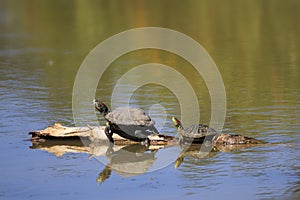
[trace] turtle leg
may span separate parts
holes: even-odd
[[[141,143],[141,144],[146,146],[147,148],[150,144],[150,140],[147,136]]]
[[[107,137],[112,144],[114,144],[114,143],[113,136],[112,138],[113,133],[110,128],[110,126],[106,126],[104,131]]]
[[[139,138],[138,141],[141,142],[142,145],[149,146],[150,142],[150,140],[147,136],[143,131],[144,130],[136,130],[135,133],[134,132],[136,138]]]

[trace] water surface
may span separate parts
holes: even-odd
[[[92,198],[152,199],[156,197],[160,199],[197,199],[201,198],[240,199],[295,199],[300,195],[300,136],[300,86],[299,31],[300,5],[298,1],[194,1],[125,1],[119,2],[97,1],[21,1],[0,1],[0,88],[1,166],[0,199],[67,199]],[[72,107],[72,91],[76,73],[85,57],[100,42],[121,31],[144,26],[157,26],[177,30],[193,38],[205,48],[214,60],[223,78],[227,97],[227,110],[224,131],[250,136],[272,143],[281,143],[276,145],[248,148],[232,152],[220,152],[208,158],[186,157],[179,168],[174,169],[174,162],[159,170],[129,177],[113,171],[108,179],[101,184],[96,183],[97,176],[105,167],[101,162],[85,153],[68,153],[60,156],[44,151],[30,148],[29,131],[42,129],[58,121],[67,126],[74,126]],[[201,123],[208,123],[210,119],[210,97],[204,81],[186,60],[167,52],[149,49],[129,53],[114,61],[104,74],[99,83],[96,96],[101,96],[103,101],[110,102],[111,94],[114,85],[123,73],[135,66],[151,62],[163,63],[176,69],[191,81],[199,101]],[[141,107],[148,112],[152,105],[159,104],[164,108],[164,112],[151,110],[153,117],[158,122],[167,119],[162,131],[166,134],[175,135],[176,131],[171,123],[170,116],[180,116],[180,106],[174,94],[160,85],[150,84],[139,88],[131,97],[132,106]],[[167,151],[163,149],[155,153],[156,157]],[[128,93],[120,97],[120,106]],[[91,117],[87,114],[84,119],[88,123]]]

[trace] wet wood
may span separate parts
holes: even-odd
[[[55,124],[44,129],[30,132],[32,144],[33,144],[31,148],[45,150],[54,154],[60,156],[68,152],[79,153],[88,153],[92,155],[105,155],[105,153],[109,147],[109,141],[104,132],[105,126],[85,127],[66,127],[59,123],[55,123]],[[265,142],[252,138],[240,135],[234,135],[222,133],[222,134],[207,136],[206,140],[210,142],[217,151],[231,151],[264,144],[266,144]],[[147,149],[156,150],[169,146],[178,145],[178,140],[176,137],[159,134],[149,135],[150,145]],[[122,147],[133,144],[138,144],[136,142],[123,138],[116,134],[113,134],[113,138],[115,142],[116,146]],[[73,145],[75,141],[76,145]]]
[[[222,134],[218,134],[217,136],[213,138],[213,145],[216,146],[220,146],[237,145],[250,145],[250,146],[254,144],[265,144],[265,142],[260,140],[258,140],[254,138],[248,137],[241,135],[235,135],[223,133]]]
[[[61,139],[74,138],[88,139],[92,142],[109,142],[104,132],[105,126],[85,127],[66,127],[59,123],[56,123],[52,126],[50,126],[45,129],[29,132],[31,136],[31,141],[41,142],[42,141],[53,138]],[[155,134],[148,136],[151,145],[163,145],[174,144],[178,141],[175,137],[158,134]],[[132,144],[138,143],[124,138],[116,134],[113,134],[113,138],[116,144]]]

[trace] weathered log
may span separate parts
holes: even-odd
[[[265,144],[265,142],[260,140],[258,140],[254,138],[248,137],[241,135],[235,135],[223,133],[221,134],[215,135],[217,136],[213,138],[213,145],[216,146],[220,146],[237,145],[250,145],[261,144]]]
[[[33,145],[31,148],[36,148],[47,151],[59,156],[67,152],[81,152],[88,153],[92,155],[104,155],[109,145],[109,141],[104,132],[105,126],[85,127],[68,127],[64,126],[59,123],[56,123],[52,126],[50,126],[45,129],[36,131],[29,132]],[[230,151],[245,148],[262,144],[265,144],[265,142],[252,138],[240,135],[234,135],[223,133],[221,134],[211,135],[206,138],[218,151]],[[150,141],[150,145],[148,149],[155,150],[168,146],[172,146],[178,144],[178,139],[173,136],[169,136],[160,134],[155,134],[148,136]],[[126,139],[116,134],[112,134],[115,144],[121,147],[125,145],[136,144],[136,142]],[[65,144],[61,141],[68,140],[77,139],[81,138],[85,144],[77,145],[69,145],[74,143],[73,142]]]
[[[149,135],[150,145],[146,146],[123,138],[116,134],[112,135],[116,145],[111,145],[104,132],[105,126],[87,127],[68,127],[64,126],[59,123],[55,123],[54,125],[42,130],[34,131],[30,132],[31,136],[32,146],[29,148],[44,150],[57,156],[61,156],[67,153],[84,153],[88,154],[92,157],[104,156],[107,158],[108,162],[105,168],[99,174],[96,180],[99,184],[109,178],[112,170],[125,177],[133,176],[145,173],[154,163],[156,159],[155,155],[157,150],[179,144],[178,139],[173,136],[169,136],[160,134]],[[258,145],[265,144],[265,142],[241,135],[233,135],[223,133],[219,134],[207,136],[203,139],[203,143],[192,144],[188,144],[185,146],[181,142],[179,146],[182,150],[175,162],[175,168],[179,167],[184,159],[184,158],[189,157],[200,159],[216,156],[217,152],[226,152],[245,148]]]
[[[50,126],[45,129],[29,132],[30,135],[32,135],[32,140],[38,139],[61,138],[66,138],[79,137],[86,138],[92,140],[96,139],[103,140],[107,140],[107,138],[105,135],[104,130],[105,126],[89,127],[68,127],[64,126],[59,123],[56,123],[52,126]],[[114,139],[118,140],[122,140],[124,138],[122,138],[117,135],[113,135]]]
[[[52,126],[50,126],[45,129],[29,132],[31,136],[31,141],[38,141],[40,142],[50,138],[64,139],[69,138],[78,138],[87,139],[93,142],[109,142],[104,132],[105,126],[85,127],[68,127],[64,126],[59,123],[56,123]],[[149,136],[148,136],[151,145],[165,145],[174,144],[178,142],[177,138],[170,136],[158,134],[154,134]],[[132,144],[138,143],[124,138],[116,134],[113,134],[113,138],[116,144]]]

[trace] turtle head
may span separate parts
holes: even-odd
[[[176,128],[179,130],[183,128],[181,121],[176,118],[177,117],[172,117],[172,120]]]
[[[98,100],[95,100],[94,98],[93,103],[95,107],[101,114],[106,115],[109,111],[108,107],[102,102]]]

